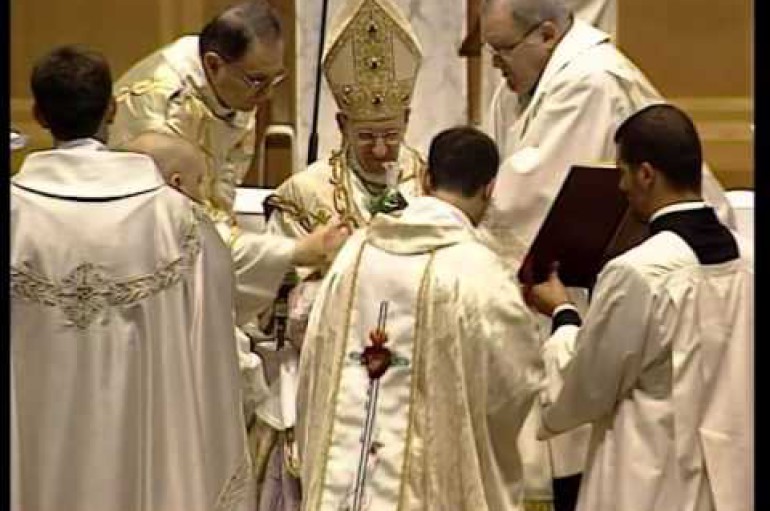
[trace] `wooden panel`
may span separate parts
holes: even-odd
[[[618,0],[618,39],[620,48],[638,64],[666,96],[686,97],[713,96],[750,96],[752,92],[752,61],[753,21],[752,2],[748,0],[667,0],[663,1],[633,0]]]
[[[115,80],[136,61],[184,33],[197,30],[201,23],[201,0],[72,0],[67,2],[40,0],[11,0],[11,125],[30,137],[29,144],[24,150],[13,153],[11,159],[12,172],[16,171],[24,156],[31,151],[52,146],[50,136],[33,120],[31,92],[29,88],[29,78],[35,61],[56,46],[64,44],[81,44],[102,52],[110,63]]]
[[[725,188],[753,188],[754,164],[752,39],[753,13],[751,0],[711,0],[705,4],[698,0],[671,0],[650,2],[645,0],[618,0],[618,39],[620,48],[640,67],[664,96],[687,112],[695,122],[703,142],[705,158]]]
[[[749,97],[688,97],[686,98],[673,98],[669,100],[684,110],[690,115],[695,123],[702,141],[705,158],[715,175],[725,188],[754,188],[753,167],[753,105]]]

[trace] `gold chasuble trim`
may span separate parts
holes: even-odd
[[[406,495],[412,470],[412,455],[408,448],[412,440],[416,411],[414,404],[419,385],[424,385],[424,376],[422,372],[422,362],[424,355],[424,311],[428,286],[435,256],[435,251],[431,251],[420,281],[420,285],[415,306],[415,318],[412,373],[409,413],[405,441],[405,450],[400,485],[400,491],[398,511],[405,510],[407,505]],[[346,351],[343,346],[339,350],[340,354],[335,361],[333,369],[334,390],[332,395],[333,411],[327,418],[322,459],[322,475],[320,487],[320,491],[315,492],[314,501],[308,504],[308,509],[318,509],[327,481],[329,455],[334,431],[335,420],[337,416],[338,396],[341,382],[342,368],[345,358]],[[356,256],[345,312],[344,327],[335,345],[346,342],[351,322],[353,303],[355,299],[360,267],[364,251],[369,243],[363,242]]]
[[[173,287],[193,268],[201,247],[199,224],[204,215],[201,208],[194,204],[192,211],[192,217],[183,234],[177,258],[157,267],[152,273],[118,278],[111,276],[105,267],[85,260],[61,279],[52,279],[34,270],[26,261],[18,268],[11,266],[11,295],[19,300],[60,309],[67,320],[65,325],[84,330],[111,308],[128,307]]]
[[[353,186],[350,181],[352,171],[348,167],[345,156],[349,149],[344,143],[341,149],[332,153],[329,159],[332,175],[330,183],[333,187],[333,206],[340,220],[349,224],[356,228],[360,228],[368,224],[368,220],[351,199],[350,194]],[[421,179],[427,165],[417,150],[403,144],[401,149],[407,151],[411,156],[408,161],[410,167],[402,169],[398,182],[402,184],[413,179]],[[306,214],[310,212],[302,211]]]
[[[320,491],[315,492],[315,497],[316,501],[308,505],[308,509],[318,509],[320,502],[317,501],[322,497],[326,484],[328,469],[329,454],[334,427],[334,419],[337,414],[338,397],[342,373],[341,369],[345,358],[344,344],[339,351],[340,354],[335,362],[333,369],[335,385],[332,400],[334,404],[334,408],[331,415],[326,418],[327,423],[326,430],[324,437],[324,450],[322,458],[322,476],[321,480]],[[363,252],[367,244],[364,242],[359,249],[355,262],[349,292],[349,298],[346,307],[344,327],[341,332],[337,342],[345,342],[349,331],[352,313],[352,308]]]
[[[406,510],[407,502],[406,498],[412,466],[412,452],[409,448],[412,438],[415,420],[415,398],[420,384],[425,389],[424,374],[422,367],[422,362],[424,354],[424,307],[429,280],[435,257],[435,250],[431,251],[421,281],[415,305],[415,316],[414,339],[412,371],[413,371],[410,393],[410,405],[405,444],[405,449],[402,472],[398,511]]]

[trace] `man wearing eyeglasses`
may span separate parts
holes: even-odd
[[[483,225],[492,243],[516,270],[531,244],[571,166],[580,163],[612,162],[614,156],[613,133],[623,120],[645,106],[664,100],[639,69],[613,45],[609,35],[576,18],[561,0],[486,0],[482,12],[482,39],[504,79],[492,103],[492,131],[503,156],[493,204]],[[537,443],[533,427],[525,427],[521,442],[529,445],[522,447],[531,498],[548,501],[551,491],[550,476],[554,477],[553,496],[557,511],[573,509],[581,472],[585,461],[589,431],[577,429],[554,438],[546,444]],[[707,201],[716,207],[722,221],[730,224],[732,215],[722,187],[704,166],[704,193]],[[586,299],[575,294],[574,299],[584,307]],[[516,101],[502,101],[514,92]],[[531,417],[530,426],[538,423]]]
[[[266,0],[243,2],[229,8],[209,22],[199,35],[185,36],[138,62],[115,83],[118,107],[110,142],[112,146],[122,146],[143,132],[158,131],[181,136],[201,148],[208,157],[208,170],[204,180],[203,195],[208,206],[219,218],[232,216],[235,188],[242,180],[250,166],[254,155],[256,114],[285,74],[284,49],[279,18]]]
[[[420,44],[407,19],[391,0],[368,0],[361,2],[350,2],[335,18],[335,28],[330,31],[334,36],[327,46],[322,64],[325,77],[339,109],[336,117],[341,136],[339,149],[313,163],[308,169],[293,176],[281,185],[269,202],[274,208],[268,227],[271,231],[301,238],[331,219],[339,219],[355,227],[364,227],[376,212],[399,206],[386,200],[396,189],[408,196],[417,192],[417,176],[425,169],[424,157],[404,143],[414,86],[422,59]]]
[[[138,62],[117,81],[115,88],[117,111],[110,135],[110,145],[115,148],[129,148],[138,137],[152,131],[183,138],[194,145],[206,157],[206,168],[199,196],[222,237],[231,249],[236,286],[234,315],[241,354],[250,356],[241,342],[246,337],[241,328],[270,308],[285,274],[293,265],[310,266],[326,262],[346,237],[345,229],[338,225],[331,225],[302,240],[241,231],[236,224],[233,208],[236,186],[242,181],[253,160],[260,109],[285,74],[284,49],[279,18],[267,0],[250,0],[227,8],[204,27],[199,36],[185,36]]]

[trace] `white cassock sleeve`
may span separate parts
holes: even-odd
[[[627,265],[610,263],[600,275],[596,288],[596,294],[582,327],[562,326],[549,338],[543,349],[549,390],[540,395],[545,403],[542,419],[542,428],[539,437],[543,439],[596,420],[612,412],[618,399],[633,387],[640,373],[645,340],[648,334],[649,320],[652,308],[652,296],[649,285],[639,273]],[[574,343],[574,351],[569,343]]]
[[[231,227],[220,221],[216,226],[222,238],[231,250],[235,275],[236,290],[235,307],[236,325],[242,326],[254,320],[271,307],[285,275],[291,267],[291,259],[297,241],[285,237],[269,234],[257,234],[245,231],[232,232]]]
[[[505,248],[500,252],[515,259],[523,257],[547,213],[571,166],[576,163],[596,162],[615,153],[613,137],[618,122],[631,107],[618,80],[606,72],[582,77],[572,82],[554,87],[540,106],[535,118],[530,120],[523,138],[516,141],[517,134],[512,133],[512,142],[507,142],[501,149],[506,156],[502,161],[496,184],[494,202],[485,224]]]

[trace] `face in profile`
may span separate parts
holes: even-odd
[[[649,216],[649,210],[648,199],[650,186],[644,176],[645,172],[638,166],[635,168],[625,162],[618,160],[616,164],[621,173],[619,187],[626,197],[632,212],[637,218],[643,221],[647,221]]]
[[[227,107],[241,111],[250,111],[270,98],[275,88],[286,76],[283,60],[284,46],[281,40],[270,43],[255,40],[241,59],[230,62],[213,52],[207,53],[204,57],[204,65],[207,69],[210,82],[221,102]]]
[[[489,7],[482,17],[482,36],[487,50],[491,53],[493,66],[499,69],[509,88],[518,94],[531,93],[544,69],[556,40],[555,27],[550,21],[526,27],[522,27],[515,23],[505,2],[496,2]]]
[[[387,172],[387,164],[397,162],[401,145],[406,131],[407,112],[403,117],[372,121],[358,121],[350,120],[342,114],[338,118],[342,130],[359,164],[366,172],[379,174]]]

